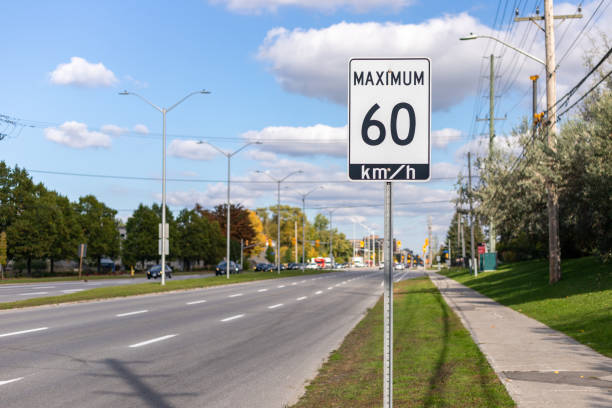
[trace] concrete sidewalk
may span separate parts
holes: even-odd
[[[502,305],[451,279],[428,270],[427,274],[440,291],[447,303],[460,318],[465,327],[470,331],[473,338],[519,407],[540,408],[549,407],[564,408],[595,407],[608,408],[612,407],[612,360],[579,343],[573,339],[533,319]]]

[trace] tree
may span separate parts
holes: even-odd
[[[265,255],[266,260],[270,263],[273,263],[275,260],[275,253],[273,248],[271,247],[273,246],[268,246],[266,250]]]
[[[53,196],[45,191],[43,185],[37,185],[34,189],[34,194],[26,198],[23,207],[19,214],[7,228],[7,239],[9,243],[9,256],[19,259],[23,259],[27,261],[27,270],[29,275],[31,275],[31,263],[32,259],[44,259],[48,257],[51,251],[53,241],[53,237],[57,235],[57,225],[55,221],[59,216]]]
[[[71,203],[68,198],[60,195],[55,192],[48,192],[54,203],[55,209],[54,213],[55,215],[54,221],[56,226],[54,235],[50,237],[52,241],[51,247],[48,255],[50,259],[50,272],[54,274],[54,260],[72,259],[76,257],[78,246],[83,238],[78,218]]]
[[[261,253],[265,249],[267,240],[264,231],[263,225],[259,217],[255,211],[248,210],[249,212],[249,221],[253,230],[255,235],[252,241],[249,241],[249,245],[256,245],[252,249],[251,253],[257,255]]]
[[[103,203],[97,200],[95,196],[91,195],[79,198],[79,202],[74,205],[75,211],[77,212],[79,222],[84,238],[88,245],[87,252],[88,257],[96,261],[98,272],[100,272],[101,266],[101,258],[105,256],[113,258],[120,254],[120,239],[115,218],[117,211],[108,207]]]
[[[150,207],[140,204],[131,217],[128,218],[126,225],[126,237],[123,244],[123,252],[122,257],[124,264],[131,265],[135,265],[139,260],[142,264],[144,270],[147,261],[159,259],[158,250],[158,225],[161,219],[156,212]]]
[[[256,233],[251,223],[249,210],[244,208],[241,204],[230,204],[230,239],[237,242],[238,247],[238,256],[239,258],[240,242],[241,239],[251,242],[255,242]],[[227,220],[227,205],[225,204],[215,206],[213,210],[206,210],[197,203],[195,210],[203,216],[207,217],[210,221],[215,221],[217,222],[224,237],[226,236]]]
[[[206,264],[214,264],[223,257],[224,241],[217,224],[200,215],[197,211],[184,209],[179,214],[176,221],[177,226],[178,256],[182,259],[186,269],[190,271],[192,262],[202,261]]]
[[[7,242],[6,233],[7,232],[4,231],[0,232],[0,279],[3,280],[4,278],[4,270],[5,266],[7,263]]]

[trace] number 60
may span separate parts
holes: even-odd
[[[414,138],[415,128],[415,113],[413,107],[408,103],[402,102],[395,105],[392,111],[390,124],[391,126],[391,135],[393,140],[397,145],[404,146],[410,144]],[[373,146],[381,144],[384,140],[386,136],[386,129],[382,122],[372,119],[373,114],[381,107],[377,104],[374,104],[367,113],[362,124],[361,132],[362,138],[366,144]],[[409,117],[410,125],[407,137],[403,139],[400,138],[397,133],[397,117],[401,109],[405,109],[408,113]],[[379,131],[379,136],[375,139],[371,139],[368,134],[368,129],[374,125]]]

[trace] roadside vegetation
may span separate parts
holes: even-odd
[[[514,403],[459,319],[446,304],[438,291],[428,279],[414,279],[395,284],[394,310],[394,405],[404,407],[515,407]],[[345,339],[340,348],[333,352],[316,377],[307,388],[305,395],[291,408],[347,408],[373,407],[382,405],[382,388],[383,308],[381,299]]]
[[[59,296],[33,298],[19,301],[0,303],[0,310],[64,303],[105,299],[174,291],[194,289],[247,282],[296,276],[303,276],[333,272],[329,270],[309,270],[304,272],[298,271],[283,271],[280,275],[274,272],[249,272],[232,275],[228,281],[225,275],[212,277],[188,279],[178,281],[166,280],[166,286],[161,286],[158,280],[145,283],[97,288]]]
[[[454,268],[442,273],[504,305],[508,306],[562,332],[608,357],[612,357],[612,263],[602,263],[596,256],[577,259],[566,260],[562,264],[563,277],[556,285],[548,285],[548,262],[544,260],[521,262],[502,266],[496,271],[482,273],[475,277],[466,269]]]

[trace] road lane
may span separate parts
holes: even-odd
[[[2,393],[2,408],[30,406],[61,407],[69,405],[83,407],[113,406],[208,407],[273,407],[294,401],[302,391],[305,380],[314,376],[320,363],[336,347],[369,307],[379,299],[381,272],[348,271],[315,276],[287,278],[158,295],[153,295],[96,302],[0,312],[2,334],[39,327],[49,327],[44,332],[20,335],[12,338],[0,338],[0,363],[3,379],[25,378],[4,387]],[[143,310],[149,312],[123,317],[116,316]],[[228,298],[234,293],[243,293],[240,297]],[[224,322],[220,320],[241,316]]]
[[[78,281],[62,281],[52,282],[42,287],[40,283],[22,284],[0,284],[0,303],[5,302],[9,302],[44,296],[56,296],[101,287],[126,285],[151,282],[155,282],[155,280],[149,280],[145,278],[124,278],[119,279],[103,279],[89,280],[88,282]],[[172,280],[179,280],[199,278],[206,278],[214,276],[214,274],[210,273],[206,274],[173,275]]]

